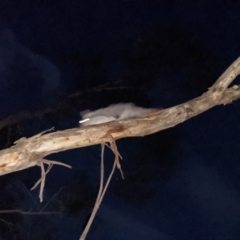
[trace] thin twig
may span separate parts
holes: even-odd
[[[87,233],[88,233],[93,221],[99,207],[101,202],[101,197],[103,189],[104,173],[104,152],[105,144],[102,143],[101,146],[101,158],[100,175],[100,184],[98,193],[96,201],[90,217],[84,230],[81,236],[80,235],[80,240],[85,240]]]
[[[62,213],[62,211],[54,212],[40,212],[42,211],[38,212],[26,211],[22,211],[21,209],[17,209],[15,210],[0,210],[0,214],[18,213],[24,215],[48,215],[57,214],[61,215]]]
[[[79,240],[85,240],[87,233],[88,233],[93,221],[95,216],[102,201],[108,187],[111,180],[113,174],[116,168],[117,163],[119,160],[119,155],[116,150],[116,144],[114,140],[114,144],[112,143],[111,142],[111,147],[113,147],[112,151],[115,153],[115,158],[111,172],[109,176],[105,185],[104,189],[102,191],[102,185],[104,169],[103,162],[103,157],[104,145],[106,144],[102,144],[101,164],[101,174],[99,191],[97,199],[93,209],[92,213],[84,230]],[[115,148],[114,146],[115,143]]]
[[[42,177],[40,186],[40,190],[39,194],[40,202],[44,201],[43,200],[43,193],[46,177],[46,175],[44,165],[45,164],[41,163],[41,167]],[[48,169],[51,168],[51,164],[50,166],[49,164]]]
[[[59,195],[59,193],[63,188],[64,187],[60,188],[58,192],[53,195],[53,196],[45,205],[40,211],[41,212],[45,211],[44,210],[49,204],[56,196],[58,193]]]

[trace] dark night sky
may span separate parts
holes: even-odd
[[[108,82],[144,88],[142,93],[117,91],[113,93],[94,93],[83,95],[81,104],[76,107],[79,112],[88,108],[99,108],[115,102],[132,102],[145,107],[169,107],[197,97],[205,91],[240,54],[240,1],[168,1],[94,0],[10,1],[2,0],[0,4],[0,78],[0,117],[28,110],[32,111],[56,104],[62,97],[78,91],[92,88]],[[118,143],[119,149],[124,159],[122,165],[126,180],[121,180],[119,172],[115,174],[87,239],[122,240],[203,240],[240,240],[240,154],[239,150],[240,140],[240,105],[238,101],[230,105],[216,107],[174,128],[143,138],[122,139]],[[78,239],[96,197],[99,174],[100,145],[57,154],[49,159],[60,160],[73,166],[73,171],[60,167],[54,167],[48,175],[45,187],[45,203],[38,204],[38,189],[30,193],[30,189],[40,176],[40,169],[34,168],[1,177],[1,209],[18,208],[29,210],[29,206],[39,210],[61,189],[60,193],[54,198],[45,210],[55,211],[62,205],[66,210],[63,218],[35,216],[33,220],[30,216],[10,217],[1,215],[0,220],[15,221],[15,225],[11,231],[4,221],[0,221],[1,231],[0,239],[57,239],[61,240]],[[35,134],[55,124],[57,129],[77,127],[78,116],[65,116],[63,120],[34,120],[21,123],[28,135]],[[111,166],[113,157],[108,151],[105,157],[107,172]]]

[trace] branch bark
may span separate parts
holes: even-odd
[[[177,125],[210,109],[215,106],[228,104],[237,99],[240,98],[240,87],[236,85],[228,89],[228,87],[240,72],[240,56],[219,78],[208,91],[201,96],[184,103],[167,109],[156,111],[147,115],[143,118],[111,122],[99,125],[71,129],[49,133],[42,135],[41,133],[35,136],[28,138],[22,138],[14,143],[16,144],[10,148],[0,151],[0,175],[6,174],[25,169],[36,165],[40,166],[44,163],[51,164],[56,164],[56,162],[46,160],[44,157],[53,153],[64,151],[70,149],[78,148],[102,143],[127,137],[136,137],[148,135]]]

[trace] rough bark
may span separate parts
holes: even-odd
[[[228,87],[240,72],[240,58],[238,58],[219,78],[208,91],[199,97],[173,107],[154,112],[140,119],[133,119],[116,122],[111,122],[103,124],[81,128],[77,128],[60,131],[37,135],[29,138],[22,138],[14,143],[16,144],[10,148],[0,151],[0,175],[3,175],[45,163],[50,164],[54,164],[57,162],[45,160],[44,157],[53,153],[64,151],[70,149],[78,148],[108,142],[122,138],[129,137],[136,137],[148,135],[177,125],[208,110],[217,105],[224,105],[240,98],[240,87],[236,85],[228,89]]]

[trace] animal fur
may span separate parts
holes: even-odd
[[[83,120],[81,122],[80,120],[81,126],[86,126],[99,124],[117,120],[123,120],[143,117],[144,115],[157,110],[158,109],[150,109],[138,107],[136,106],[132,103],[120,103],[118,104],[114,104],[109,106],[105,108],[102,108],[98,110],[94,111],[87,110],[80,113],[81,116]]]

